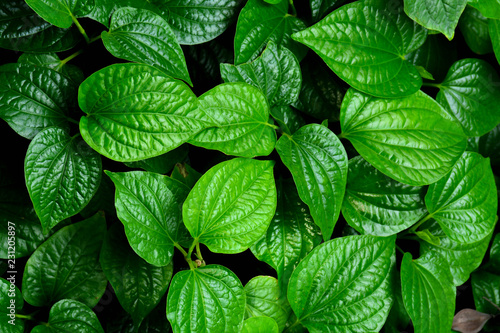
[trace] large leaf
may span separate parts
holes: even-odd
[[[301,262],[293,273],[288,288],[288,297],[291,306],[298,319],[297,322],[302,324],[312,333],[326,332],[339,333],[348,331],[353,332],[377,332],[382,328],[393,302],[391,279],[395,258],[395,237],[384,238],[371,236],[350,236],[335,239],[322,244],[316,248]]]
[[[382,97],[398,97],[410,95],[418,91],[422,83],[422,79],[415,67],[405,60],[404,56],[417,48],[424,42],[427,35],[427,31],[407,17],[398,3],[375,0],[363,0],[346,5],[336,10],[312,27],[294,34],[292,38],[306,45],[316,52],[336,74],[354,88],[372,95]]]
[[[173,267],[172,263],[166,266],[160,267],[156,267],[149,264],[137,255],[129,246],[122,227],[116,223],[107,233],[100,254],[100,262],[104,273],[110,282],[117,297],[121,305],[132,317],[136,326],[139,326],[143,320],[156,306],[166,292],[173,272]]]
[[[348,223],[360,233],[382,236],[393,235],[411,226],[423,217],[426,213],[424,199],[425,189],[400,183],[386,176],[359,156],[350,160],[346,192],[342,207],[342,213]]]
[[[261,237],[268,227],[276,209],[276,187],[274,181],[273,171],[274,161],[261,161],[249,159],[236,158],[219,164],[213,167],[202,176],[191,191],[183,206],[183,219],[184,223],[194,239],[206,245],[212,252],[221,253],[238,253],[246,250]]]
[[[68,129],[67,118],[69,111],[73,106],[73,102],[76,96],[76,86],[60,73],[50,69],[27,64],[8,64],[0,67],[0,118],[4,119],[14,131],[26,138],[31,139],[42,129],[52,126],[56,126]]]
[[[241,333],[278,333],[282,331],[278,327],[276,321],[269,317],[263,316],[253,317],[245,320],[242,328]]]
[[[418,92],[411,96],[399,99],[377,99],[350,89],[346,95],[342,104],[341,119],[342,135],[349,139],[359,153],[371,164],[383,173],[396,180],[403,183],[416,186],[434,183],[449,171],[462,154],[466,146],[466,138],[459,123],[436,102],[431,98],[422,92]]]
[[[216,124],[216,127],[210,127],[200,132],[189,141],[191,144],[209,149],[217,149],[229,155],[234,155],[244,157],[265,156],[271,153],[276,143],[276,133],[273,127],[269,122],[269,106],[263,93],[258,89],[246,83],[225,83],[217,86],[199,97],[200,108],[210,119],[211,123]]]
[[[344,147],[334,133],[324,126],[316,124],[309,124],[296,131],[292,136],[283,135],[278,142],[276,148],[283,162],[291,172],[297,187],[300,198],[308,205],[315,223],[320,227],[325,241],[331,237],[335,225],[338,219],[344,195],[347,178],[348,160]]]
[[[92,308],[96,305],[103,294],[107,285],[107,281],[100,267],[98,259],[106,228],[105,220],[101,212],[91,218],[65,227],[54,234],[35,251],[28,260],[24,271],[22,285],[22,292],[25,300],[32,305],[37,306],[49,305],[63,299],[72,299],[77,300]]]
[[[60,28],[68,28],[76,21],[76,17],[81,17],[90,12],[93,8],[94,4],[94,0],[26,0],[26,3],[39,15],[48,22]]]
[[[172,30],[169,25],[162,17],[155,13],[147,10],[128,7],[126,8],[121,8],[114,12],[111,20],[109,32],[104,31],[101,35],[104,45],[110,53],[119,58],[135,62],[148,64],[156,67],[170,76],[181,79],[192,85],[188,71],[183,52]]]
[[[424,333],[428,332],[439,333],[449,333],[454,315],[455,299],[456,290],[453,284],[453,278],[448,267],[448,262],[437,254],[433,255],[428,255],[413,261],[410,253],[405,253],[401,266],[401,278],[403,302],[412,320],[415,331],[415,333]]]
[[[467,6],[462,15],[459,22],[459,26],[467,44],[472,51],[478,54],[485,54],[493,51],[489,31],[488,19],[481,14],[478,10],[470,6]]]
[[[448,174],[429,187],[425,200],[427,208],[432,217],[437,220],[448,237],[457,242],[464,243],[474,243],[483,239],[490,234],[495,226],[498,202],[496,185],[489,160],[474,152],[465,152]]]
[[[80,107],[88,115],[80,119],[80,130],[84,139],[93,148],[106,157],[119,161],[135,161],[160,155],[169,151],[179,146],[205,127],[205,123],[202,121],[205,117],[197,107],[196,97],[184,83],[173,79],[151,66],[138,64],[115,64],[107,67],[95,73],[85,80],[80,87],[78,99]]]
[[[437,101],[455,115],[462,125],[467,136],[480,136],[488,132],[500,123],[500,87],[498,84],[500,81],[495,69],[485,61],[478,59],[463,59],[454,63],[450,69],[444,81],[439,85],[440,91],[436,98]]]
[[[135,171],[123,173],[114,173],[105,171],[114,183],[116,188],[116,196],[115,203],[118,217],[124,225],[126,234],[131,246],[137,254],[149,263],[156,266],[164,266],[170,263],[173,255],[175,245],[186,240],[189,236],[182,222],[181,213],[182,204],[189,193],[189,188],[183,184],[166,176],[153,173]]]
[[[24,320],[15,317],[16,314],[20,314],[24,304],[23,296],[19,290],[15,285],[15,274],[13,280],[7,280],[3,278],[0,278],[0,329],[3,333],[24,333]],[[8,274],[6,278],[12,278]]]
[[[87,205],[99,187],[102,172],[101,157],[96,152],[89,148],[79,135],[71,137],[62,129],[53,127],[45,129],[34,138],[28,148],[25,161],[25,175],[27,187],[36,212],[46,233],[61,221],[78,213]]]
[[[227,268],[217,265],[210,265],[193,270],[181,271],[176,274],[172,280],[167,299],[167,316],[175,332],[184,333],[193,332],[228,333],[239,332],[242,326],[246,299],[243,287],[237,276]]]
[[[300,61],[308,50],[302,46],[291,39],[291,34],[306,28],[304,22],[298,18],[288,14],[289,1],[283,0],[276,4],[268,4],[261,0],[249,0],[241,11],[239,15],[234,42],[235,54],[235,64],[238,65],[255,59],[262,51],[266,44],[273,41],[278,47],[284,46],[295,54]]]

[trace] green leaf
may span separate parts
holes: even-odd
[[[45,128],[53,126],[64,128],[69,128],[66,120],[69,111],[73,106],[73,102],[76,96],[76,86],[61,74],[53,70],[28,64],[7,64],[0,67],[0,118],[4,119],[15,132],[28,139],[32,139],[39,132]]]
[[[360,156],[350,159],[346,193],[342,206],[342,213],[347,222],[360,233],[381,236],[387,236],[399,233],[413,225],[426,214],[424,199],[425,191],[423,187],[410,186],[396,181],[386,176],[367,162]]]
[[[289,106],[276,106],[271,108],[270,113],[271,115],[278,124],[283,132],[289,135],[291,135],[299,129],[306,124],[301,115]]]
[[[80,85],[84,80],[84,75],[82,71],[76,66],[69,64],[67,64],[60,60],[60,59],[56,53],[44,53],[38,54],[24,53],[18,58],[18,63],[22,63],[49,68],[54,70],[60,73],[72,82],[76,86]]]
[[[444,81],[439,85],[440,90],[436,98],[437,101],[455,115],[463,127],[464,131],[467,136],[480,136],[488,132],[500,123],[500,79],[493,67],[483,60],[477,59],[463,59],[454,63],[450,69]]]
[[[15,317],[16,314],[20,314],[24,304],[23,296],[19,290],[15,285],[15,275],[13,280],[7,280],[0,277],[0,330],[4,333],[24,333],[24,320]],[[9,278],[11,276],[5,275]]]
[[[206,245],[213,253],[237,253],[245,251],[262,236],[268,227],[276,209],[276,190],[273,173],[274,161],[263,161],[248,159],[236,158],[219,164],[213,167],[201,177],[189,194],[183,206],[183,220],[192,237],[197,241]]]
[[[23,276],[22,289],[24,299],[33,306],[45,306],[66,298],[77,300],[92,308],[96,305],[103,294],[107,285],[107,281],[99,265],[99,254],[106,229],[105,220],[101,212],[88,219],[62,228],[53,235],[34,252],[27,262]]]
[[[461,243],[474,243],[483,239],[492,232],[496,222],[497,206],[497,191],[495,181],[489,161],[476,153],[470,152],[465,152],[448,174],[430,186],[425,197],[425,203],[430,214],[440,225],[448,237],[452,240]]]
[[[481,14],[478,10],[470,6],[467,6],[462,15],[459,22],[459,26],[467,44],[472,51],[478,54],[485,54],[493,51],[491,41],[489,34],[488,19]]]
[[[180,271],[173,278],[167,299],[167,317],[173,328],[174,332],[184,333],[191,332],[205,332],[216,333],[223,332],[228,333],[239,332],[242,326],[246,299],[243,287],[237,276],[227,268],[217,265],[209,265],[193,270]]]
[[[428,72],[424,67],[420,66],[415,66],[417,69],[422,78],[430,80],[434,80],[434,78],[431,73]]]
[[[493,49],[497,60],[500,64],[500,19],[489,19],[489,32],[492,43]]]
[[[479,10],[484,17],[495,19],[500,19],[500,2],[497,0],[469,0],[469,4]]]
[[[291,136],[283,135],[275,147],[283,162],[291,172],[297,187],[300,198],[308,205],[314,221],[320,228],[325,241],[330,238],[339,216],[346,185],[348,164],[347,155],[343,146],[337,136],[326,127],[316,124],[310,124],[301,128]]]
[[[415,231],[415,235],[422,240],[430,244],[431,245],[439,246],[441,244],[441,240],[440,237],[434,236],[429,229],[424,229],[426,230],[421,230]]]
[[[261,316],[272,318],[280,332],[282,332],[291,311],[290,307],[286,298],[286,294],[281,292],[278,282],[275,278],[268,276],[256,276],[249,281],[244,287],[246,298],[245,319],[254,318],[258,318]]]
[[[402,294],[405,307],[412,320],[415,331],[417,333],[433,332],[438,333],[449,333],[451,328],[454,314],[456,289],[453,284],[453,278],[448,267],[448,262],[443,258],[438,255],[428,255],[412,261],[411,253],[405,253],[401,266],[401,274]]]
[[[216,127],[207,128],[196,135],[188,143],[209,149],[217,149],[229,155],[244,157],[267,156],[273,151],[276,143],[276,133],[273,127],[269,122],[269,106],[263,93],[258,89],[246,83],[225,83],[217,86],[199,97],[200,108],[210,119]]]
[[[173,150],[161,155],[147,159],[133,162],[125,162],[125,165],[131,168],[139,168],[148,171],[161,174],[165,174],[172,170],[176,163],[182,162],[188,155],[189,149],[187,145],[183,145]]]
[[[96,193],[91,200],[80,213],[81,217],[88,218],[90,217],[99,211],[103,211],[105,214],[105,216],[114,217],[116,216],[116,211],[114,203],[114,193],[115,189],[113,184],[109,177],[103,174],[101,177],[101,182],[98,189]]]
[[[449,171],[465,150],[466,144],[466,138],[458,121],[430,97],[420,91],[408,97],[397,99],[378,99],[355,91],[351,88],[347,93],[342,104],[341,119],[342,135],[349,140],[364,159],[386,175],[402,183],[417,186],[434,183]]]
[[[483,297],[487,298],[493,303],[498,305],[500,302],[500,288],[497,287],[500,285],[500,275],[494,274],[487,271],[480,270],[473,273],[471,282],[474,299],[477,311],[485,313],[493,314],[497,314],[498,310],[492,306],[490,302],[486,301]]]
[[[31,255],[36,249],[40,245],[51,235],[47,234],[44,234],[40,222],[33,210],[31,208],[32,213],[25,217],[20,217],[14,220],[9,219],[9,220],[0,217],[0,244],[7,244],[10,237],[14,236],[15,258],[19,258]],[[9,256],[8,247],[4,246],[0,248],[0,258],[7,259]]]
[[[220,64],[221,75],[225,82],[245,82],[258,88],[266,95],[268,101],[271,106],[280,105],[288,105],[294,103],[297,99],[300,91],[301,83],[301,74],[299,62],[292,52],[283,47],[279,48],[272,42],[270,42],[260,56],[252,62],[239,65]]]
[[[187,44],[191,45],[204,43],[213,39],[222,34],[235,20],[237,14],[241,7],[242,0],[219,0],[215,1],[207,0],[191,0],[187,2],[182,0],[172,0],[168,1],[160,0],[152,0],[151,3],[157,7],[168,22],[176,36],[180,44]]]
[[[90,12],[93,8],[94,4],[94,0],[25,0],[28,5],[39,15],[48,22],[60,28],[68,28],[76,21],[76,17],[81,17]]]
[[[290,304],[300,323],[306,327],[311,333],[322,332],[378,332],[382,327],[388,315],[393,302],[391,278],[395,261],[395,237],[384,238],[371,236],[350,236],[331,240],[315,248],[298,266],[293,273],[288,288],[288,297]]]
[[[160,15],[160,10],[153,5],[148,2],[150,1],[134,0],[94,0],[94,6],[91,12],[84,16],[90,18],[96,21],[109,28],[110,24],[110,18],[115,11],[121,8],[130,7],[140,9],[144,9],[152,11]]]
[[[321,19],[327,14],[332,11],[332,9],[336,8],[343,4],[347,0],[309,0],[309,6],[310,4],[312,18],[314,23],[318,22]]]
[[[500,164],[500,125],[497,125],[494,129],[484,135],[480,137],[473,137],[468,139],[468,150],[478,152],[484,157],[490,158],[491,164],[495,166]]]
[[[410,318],[404,306],[402,297],[401,286],[401,280],[399,272],[394,275],[393,283],[394,297],[394,303],[392,307],[382,332],[385,333],[397,333],[404,332],[410,322]]]
[[[45,129],[34,138],[28,148],[25,161],[25,175],[27,187],[36,212],[42,225],[44,232],[48,231],[61,221],[80,212],[89,202],[98,189],[101,178],[102,165],[100,156],[94,151],[89,148],[79,135],[71,137],[62,129],[54,127]]]
[[[116,57],[127,60],[152,65],[172,77],[181,79],[192,85],[183,52],[172,30],[167,22],[159,15],[151,11],[129,7],[125,8],[121,8],[114,12],[111,20],[109,32],[103,31],[102,36],[103,44],[110,53]]]
[[[290,180],[284,181],[280,179],[277,182],[277,207],[276,212],[267,231],[262,238],[251,247],[251,251],[259,260],[264,261],[274,268],[277,272],[279,283],[283,294],[286,294],[289,279],[293,271],[301,260],[315,247],[321,243],[322,239],[319,227],[315,225],[308,208],[299,198],[295,184]]]
[[[156,306],[166,292],[173,272],[173,268],[172,261],[169,265],[161,267],[156,267],[149,264],[137,255],[130,247],[122,227],[116,223],[107,233],[100,254],[100,262],[104,273],[110,282],[122,307],[132,316],[135,325],[138,327],[143,320]]]
[[[429,30],[435,30],[444,34],[449,40],[453,39],[456,27],[458,23],[459,19],[467,4],[467,0],[404,0],[404,8],[405,12],[409,17]]]
[[[80,119],[80,130],[84,139],[93,148],[103,155],[113,160],[130,162],[158,156],[176,148],[189,139],[195,134],[205,127],[205,116],[197,107],[196,97],[188,87],[183,83],[167,76],[162,72],[148,65],[134,64],[116,64],[107,67],[93,74],[83,82],[79,89],[78,97],[80,108],[88,115]]]
[[[375,96],[384,97],[399,97],[411,95],[420,89],[423,80],[415,67],[405,60],[404,56],[423,44],[427,35],[427,31],[406,16],[401,6],[394,2],[388,3],[378,0],[363,0],[346,5],[336,10],[312,27],[294,34],[291,38],[306,45],[316,52],[339,77],[356,89]]]
[[[269,317],[262,316],[258,317],[254,317],[247,319],[243,322],[243,326],[241,332],[242,333],[278,333],[282,330],[279,330],[276,321]]]
[[[48,324],[36,326],[31,332],[34,333],[65,333],[69,332],[92,333],[105,333],[95,313],[88,307],[86,305],[74,300],[65,299],[54,304],[50,311]]]
[[[500,275],[500,234],[497,233],[491,245],[490,252],[490,258],[488,263],[484,268],[489,270],[499,275]]]
[[[271,42],[275,43],[278,47],[283,46],[293,52],[299,61],[305,56],[307,49],[291,39],[291,34],[307,28],[303,21],[296,17],[288,14],[288,10],[289,4],[287,0],[282,0],[275,5],[266,3],[260,0],[249,0],[239,14],[234,42],[235,54],[235,64],[237,65],[254,60],[262,51],[265,45]]]
[[[184,184],[190,188],[193,188],[197,181],[201,178],[202,174],[201,174],[195,170],[189,165],[185,163],[181,164],[177,163],[170,177],[173,179],[177,180]]]
[[[181,215],[181,206],[189,192],[189,188],[183,184],[166,176],[153,173],[136,171],[121,173],[116,173],[105,171],[114,183],[116,188],[116,195],[115,204],[118,217],[125,227],[125,231],[130,244],[134,251],[147,262],[156,266],[166,266],[171,262],[175,245],[186,240],[189,236],[182,222]]]

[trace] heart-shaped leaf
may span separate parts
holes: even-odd
[[[68,28],[76,21],[76,17],[81,17],[90,12],[93,8],[94,4],[94,0],[49,0],[51,1],[43,0],[26,0],[26,3],[39,15],[48,22],[60,28]]]

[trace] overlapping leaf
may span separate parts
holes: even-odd
[[[181,164],[177,163],[170,177],[179,181],[184,184],[190,188],[193,188],[197,181],[201,178],[202,174],[201,174],[195,170],[189,165],[185,163]]]
[[[26,0],[26,3],[39,15],[48,22],[60,28],[69,28],[77,17],[81,17],[93,10],[94,0]]]
[[[498,0],[469,0],[469,4],[479,10],[484,17],[495,19],[500,19],[500,4]]]
[[[330,12],[333,8],[338,7],[343,4],[346,0],[309,0],[309,4],[311,9],[311,14],[314,22],[316,22],[323,18],[324,16]]]
[[[468,145],[467,150],[476,152],[480,153],[484,157],[489,157],[492,165],[498,165],[500,162],[500,124],[492,130],[484,135],[480,137],[473,137],[468,139]]]
[[[105,26],[109,28],[110,24],[110,18],[115,11],[121,8],[128,7],[153,11],[159,14],[161,13],[159,9],[148,1],[136,0],[94,0],[94,5],[92,11],[85,16],[99,22]]]
[[[299,113],[289,106],[276,106],[270,109],[270,113],[274,120],[278,123],[281,130],[289,135],[291,135],[299,129],[306,124],[304,120]]]
[[[57,71],[73,82],[74,85],[77,86],[82,83],[84,79],[84,75],[82,71],[76,66],[69,64],[67,64],[60,60],[59,56],[55,53],[44,53],[36,54],[28,53],[24,53],[18,58],[18,63],[22,63],[45,67]]]
[[[493,51],[489,32],[488,19],[481,14],[480,11],[470,6],[467,6],[462,15],[459,22],[459,26],[467,44],[472,51],[478,54],[485,54]]]
[[[147,171],[161,174],[165,174],[173,169],[176,163],[182,162],[187,156],[189,151],[187,144],[186,144],[179,147],[164,154],[151,158],[143,160],[132,162],[125,162],[125,166],[126,165],[131,168],[139,168]]]
[[[244,321],[241,333],[279,333],[280,331],[276,322],[272,318],[263,316],[257,317],[252,317]]]
[[[15,220],[0,218],[0,242],[3,244],[8,244],[8,237],[9,227],[14,228],[15,232],[14,243],[15,241],[15,257],[18,258],[27,256],[34,252],[38,246],[42,244],[49,236],[44,234],[40,222],[32,207],[31,209],[31,213],[25,216],[20,212],[20,217]],[[9,255],[7,246],[0,248],[0,258],[7,259]]]
[[[3,278],[0,278],[0,328],[3,333],[23,333],[25,324],[23,320],[15,317],[16,314],[20,314],[24,304],[23,296],[19,290],[15,285],[15,279],[11,282]]]

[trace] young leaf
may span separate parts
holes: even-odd
[[[456,290],[453,284],[453,279],[448,266],[448,262],[438,255],[427,255],[416,260],[412,260],[411,253],[405,253],[401,266],[401,276],[402,292],[404,304],[412,320],[415,331],[415,333],[424,333],[428,332],[439,333],[449,333],[454,315],[455,299]]]
[[[478,54],[485,54],[493,51],[490,36],[489,34],[488,19],[481,14],[478,10],[470,6],[467,6],[462,15],[459,22],[459,26],[467,44],[472,51]]]
[[[36,54],[28,53],[24,53],[18,58],[18,63],[30,64],[32,65],[44,67],[55,70],[60,73],[72,82],[76,86],[80,85],[84,80],[84,75],[82,71],[76,66],[69,64],[67,64],[60,60],[60,59],[56,53],[46,53]]]
[[[78,223],[64,227],[53,235],[34,252],[27,262],[23,276],[22,289],[24,299],[33,306],[45,306],[66,298],[77,300],[92,308],[96,305],[103,294],[107,285],[107,281],[100,267],[98,259],[106,228],[105,220],[102,214],[98,213],[91,218]]]
[[[342,213],[347,222],[360,233],[381,236],[387,236],[395,234],[413,225],[426,214],[424,199],[425,189],[400,183],[386,176],[365,161],[360,155],[349,161],[349,168],[346,192],[342,206]]]
[[[465,150],[466,144],[466,138],[459,123],[436,102],[430,97],[420,91],[408,97],[397,99],[378,99],[355,91],[351,88],[347,93],[342,104],[341,115],[342,135],[349,140],[364,159],[386,175],[400,182],[411,185],[418,186],[434,183],[449,171]]]
[[[219,164],[213,167],[201,177],[189,194],[183,206],[183,220],[192,237],[197,241],[206,245],[213,253],[236,253],[243,252],[259,239],[267,229],[276,209],[276,187],[274,181],[273,171],[274,161],[262,161],[250,159],[236,158]]]
[[[143,160],[132,162],[124,162],[125,165],[131,168],[139,168],[151,172],[161,174],[165,174],[172,170],[176,163],[182,162],[187,157],[189,150],[188,146],[189,145],[185,144],[164,154],[158,156]]]
[[[494,178],[489,161],[476,153],[470,152],[465,152],[448,174],[430,186],[425,197],[425,203],[430,214],[440,225],[447,236],[454,241],[461,243],[474,243],[488,236],[495,226],[498,200],[496,186]]]
[[[3,278],[0,278],[0,330],[4,333],[23,333],[25,321],[15,317],[16,314],[20,314],[24,304],[23,296],[19,290],[14,284],[15,278],[12,282]],[[15,322],[15,325],[11,324]]]
[[[269,317],[260,316],[258,317],[252,317],[244,321],[241,333],[277,333],[282,332],[278,328],[276,321]]]
[[[193,270],[179,271],[172,280],[167,299],[167,317],[171,324],[174,332],[185,333],[195,332],[228,333],[239,332],[242,326],[245,307],[245,295],[242,284],[235,274],[225,267],[217,265],[209,265]]]
[[[281,130],[289,135],[293,135],[296,131],[306,124],[302,117],[301,117],[299,113],[289,106],[276,106],[271,108],[270,113],[273,118],[279,125]]]
[[[336,10],[312,27],[294,34],[291,38],[306,45],[316,52],[339,77],[356,89],[378,97],[399,97],[411,95],[420,89],[423,80],[415,67],[405,60],[404,56],[424,43],[427,31],[407,17],[400,6],[392,2],[388,3],[377,0],[363,0],[346,5]]]
[[[341,333],[348,331],[378,332],[382,328],[393,302],[391,278],[395,261],[395,237],[386,238],[370,236],[350,236],[331,240],[318,246],[300,263],[292,274],[288,288],[288,297],[291,306],[297,317],[297,322],[302,324],[312,333],[326,332]]]
[[[217,149],[229,155],[244,157],[266,156],[270,154],[276,145],[276,133],[269,121],[269,107],[266,98],[260,90],[246,83],[225,83],[217,86],[199,97],[199,106],[203,113],[207,115],[216,127],[207,128],[196,135],[188,143],[209,149]]]
[[[206,117],[197,107],[196,97],[184,83],[173,79],[151,66],[138,64],[116,64],[107,67],[93,74],[83,82],[79,89],[78,99],[80,107],[88,115],[80,119],[80,130],[85,141],[93,148],[103,155],[114,160],[130,162],[158,156],[176,148],[189,139],[206,126]]]
[[[183,52],[172,30],[167,22],[159,15],[151,11],[128,7],[126,8],[121,8],[114,12],[111,20],[109,32],[103,31],[102,36],[103,43],[107,50],[116,57],[127,60],[151,65],[159,69],[168,75],[183,80],[192,85]]]
[[[105,171],[114,183],[116,188],[115,204],[118,217],[125,227],[125,231],[129,242],[134,251],[147,262],[156,266],[166,266],[171,262],[175,245],[186,240],[189,236],[182,222],[181,215],[181,206],[189,192],[189,188],[183,184],[166,176],[153,173],[135,171],[123,173],[116,173]]]
[[[92,0],[52,0],[48,1],[44,0],[26,0],[26,3],[39,15],[48,22],[60,28],[68,28],[76,21],[76,17],[81,17],[88,13],[93,9],[94,1]]]

